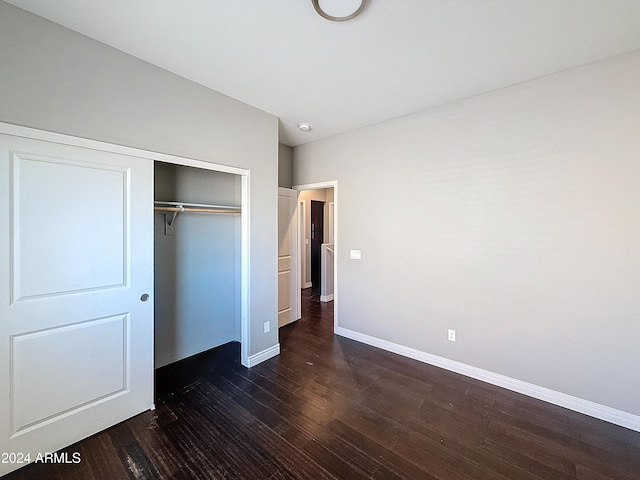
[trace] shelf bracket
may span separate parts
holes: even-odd
[[[175,222],[177,217],[180,213],[184,212],[184,208],[182,205],[178,205],[179,210],[174,211],[172,215],[169,213],[164,213],[165,223],[165,236],[173,236],[175,232]],[[171,219],[168,218],[171,217]]]

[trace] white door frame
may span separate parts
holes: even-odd
[[[334,196],[334,252],[334,281],[334,334],[339,325],[338,316],[338,304],[339,298],[338,291],[338,271],[337,252],[339,252],[338,217],[339,206],[338,197],[338,180],[299,185],[295,185],[291,188],[298,191],[315,190],[320,189],[333,188]],[[301,290],[297,290],[299,306],[301,302]],[[299,249],[298,256],[298,266],[301,262],[301,254]],[[298,227],[299,231],[305,227],[299,223]],[[304,230],[299,235],[304,236]]]
[[[62,134],[0,122],[0,133],[21,137],[80,147],[141,158],[149,160],[199,168],[237,175],[241,176],[241,319],[241,364],[249,367],[250,338],[249,334],[251,322],[249,305],[250,295],[250,203],[249,198],[250,176],[250,170],[241,168],[155,152]],[[148,205],[151,210],[153,205]],[[149,408],[154,409],[153,404]]]

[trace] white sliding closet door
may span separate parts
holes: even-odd
[[[153,281],[153,162],[124,155],[0,134],[0,451],[28,454],[33,462],[39,453],[53,452],[150,408],[153,402]],[[23,465],[0,463],[0,475]]]

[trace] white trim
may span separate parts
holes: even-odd
[[[330,294],[328,295],[321,295],[320,297],[320,301],[323,302],[328,302],[333,301],[334,297],[334,294]]]
[[[298,185],[294,185],[292,189],[300,191],[333,188],[334,194],[334,252],[339,253],[339,198],[338,181],[336,180],[323,182]],[[339,319],[339,309],[338,307],[339,303],[338,287],[339,283],[338,278],[338,267],[337,254],[334,254],[334,332],[337,332]],[[309,282],[304,288],[308,288],[313,285]],[[301,292],[298,292],[299,296],[299,301],[301,301]]]
[[[425,352],[344,328],[335,326],[335,334],[342,336],[432,365],[513,391],[596,418],[640,432],[640,416],[619,410],[513,378]]]
[[[300,191],[310,190],[314,190],[330,188],[335,188],[337,185],[337,181],[325,181],[327,182],[322,182],[306,184],[296,185],[292,186],[292,189]],[[335,203],[335,198],[334,201]]]
[[[156,152],[83,138],[26,127],[0,122],[0,133],[15,136],[45,141],[107,152],[120,154],[168,163],[182,165],[240,175],[249,175],[249,170],[237,167],[230,166]]]
[[[312,286],[312,282],[306,282],[303,287],[303,289],[311,288]]]
[[[250,339],[251,313],[250,292],[251,294],[250,284],[250,220],[251,216],[250,207],[250,176],[248,170],[246,175],[242,175],[241,180],[241,364],[247,367],[249,366]]]
[[[241,193],[242,197],[241,230],[241,361],[246,367],[249,363],[250,339],[249,333],[251,320],[250,303],[250,209],[249,183],[250,170],[246,169],[177,156],[83,138],[0,122],[0,133],[20,137],[85,148],[95,150],[141,158],[149,160],[193,167],[233,174],[241,176]]]
[[[250,368],[278,355],[280,352],[280,347],[279,343],[263,351],[248,357],[246,367]]]

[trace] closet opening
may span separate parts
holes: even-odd
[[[324,305],[328,305],[336,299],[337,281],[337,267],[335,259],[335,254],[337,243],[337,223],[336,219],[337,203],[337,181],[293,186],[298,192],[299,263],[300,271],[300,279],[298,293],[298,305],[314,305],[322,310]],[[337,326],[337,308],[333,307],[333,316],[334,330]],[[301,315],[304,319],[305,313],[303,307]]]
[[[235,341],[238,347],[225,350],[237,352],[237,358],[229,358],[229,361],[246,363],[248,347],[247,319],[248,251],[248,212],[247,197],[248,175],[237,169],[218,170],[216,165],[181,165],[156,161],[154,166],[154,361],[156,370]]]

